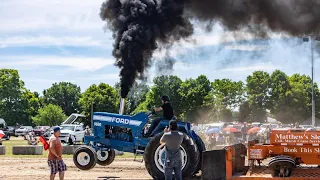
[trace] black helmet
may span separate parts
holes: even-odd
[[[170,100],[169,96],[164,95],[164,96],[161,97],[161,100],[166,101],[170,101]]]

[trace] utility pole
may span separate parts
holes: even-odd
[[[92,133],[94,133],[93,130],[94,132],[93,123],[93,110],[94,112],[93,108],[93,104],[95,103],[91,102],[91,113],[90,114],[91,118],[90,116],[91,121],[91,125]]]
[[[303,41],[306,42],[308,42],[310,39],[311,56],[311,73],[312,93],[312,97],[311,101],[312,105],[312,125],[314,128],[315,124],[315,107],[314,90],[314,55],[315,41],[319,41],[320,40],[319,36],[315,35],[309,35],[309,37],[303,37]]]
[[[310,36],[311,46],[311,71],[312,87],[312,126],[315,127],[315,107],[314,92],[314,45],[315,39],[314,39],[315,37]]]

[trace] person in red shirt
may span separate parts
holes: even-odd
[[[60,134],[60,127],[54,127],[53,130],[54,132],[52,136],[50,137],[49,142],[50,147],[49,148],[48,159],[48,163],[50,170],[50,180],[54,180],[56,174],[59,172],[59,179],[62,180],[64,179],[64,173],[67,169],[66,165],[62,159],[62,144],[59,138]]]

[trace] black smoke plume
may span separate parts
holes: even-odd
[[[167,47],[171,45],[175,42],[193,35],[193,26],[190,21],[206,24],[206,30],[210,30],[210,24],[219,23],[229,31],[245,31],[257,36],[266,37],[271,32],[281,33],[296,36],[318,33],[320,29],[320,0],[106,0],[102,5],[100,15],[102,19],[106,21],[109,28],[113,31],[115,40],[113,54],[116,59],[116,65],[121,69],[120,73],[121,81],[121,96],[125,97],[137,78],[143,75],[144,71],[150,64],[150,60],[155,49],[162,45]]]
[[[283,33],[295,36],[299,36],[305,34],[318,33],[320,29],[320,0],[188,0],[189,4],[185,7],[195,18],[201,21],[213,22],[219,22],[229,30],[245,30],[262,35],[266,35],[270,32],[276,32]]]
[[[166,75],[171,74],[171,73],[173,69],[173,67],[176,61],[177,60],[170,55],[170,51],[168,50],[167,50],[164,57],[156,61],[154,65],[155,65],[156,69],[157,72],[162,75]]]
[[[115,42],[114,46],[113,55],[116,59],[116,65],[121,69],[120,72],[121,96],[126,97],[136,78],[143,75],[145,68],[149,66],[149,62],[155,49],[160,45],[167,45],[186,37],[189,37],[193,32],[193,28],[191,23],[188,19],[184,17],[184,0],[118,0],[108,0],[102,4],[100,15],[102,19],[107,21],[109,27],[114,33]]]

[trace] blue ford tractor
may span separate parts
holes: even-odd
[[[93,136],[85,136],[84,141],[88,146],[82,146],[75,150],[73,158],[75,165],[82,170],[88,170],[94,167],[97,163],[104,166],[111,164],[114,160],[115,156],[115,150],[143,155],[146,168],[149,174],[155,179],[164,180],[164,155],[165,147],[159,143],[161,137],[164,129],[169,124],[168,120],[162,120],[149,137],[144,137],[144,131],[151,116],[151,114],[141,113],[132,116],[102,112],[95,112],[93,116]],[[202,152],[205,151],[205,145],[201,139],[191,128],[190,123],[182,122],[178,122],[178,129],[186,135],[181,146],[181,151],[183,159],[183,167],[182,171],[183,175],[183,179],[187,179],[199,171],[201,167]]]

